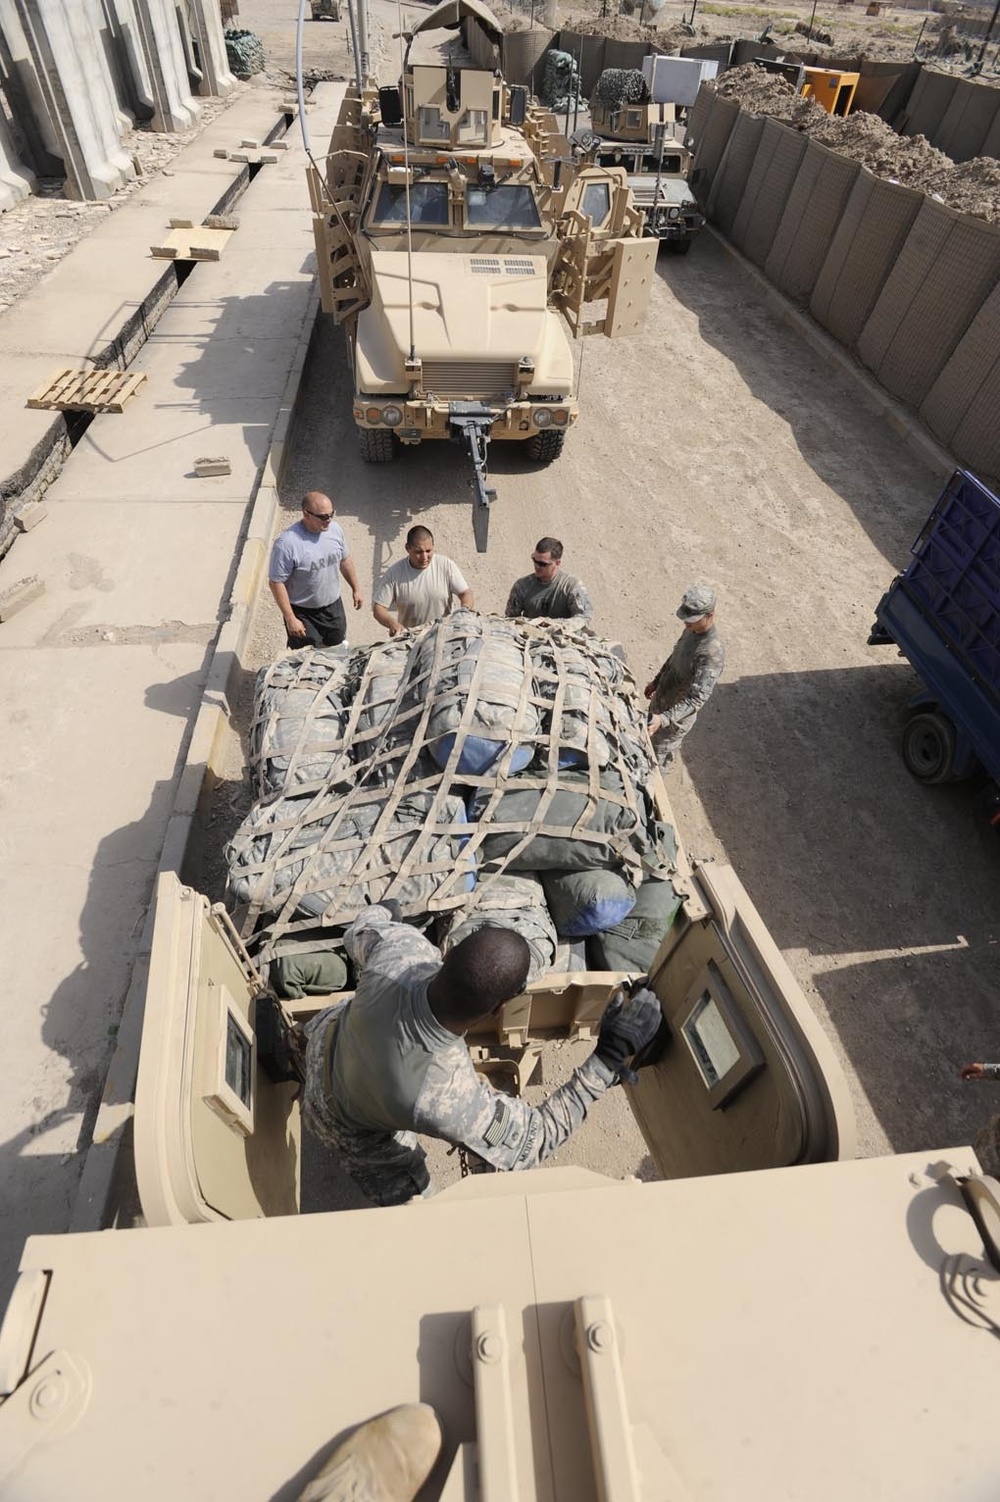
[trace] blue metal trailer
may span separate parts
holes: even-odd
[[[1000,499],[971,474],[958,469],[945,488],[911,550],[914,560],[893,582],[878,605],[870,644],[896,643],[926,686],[911,702],[901,746],[904,763],[915,777],[928,784],[963,779],[982,767],[1000,784]]]

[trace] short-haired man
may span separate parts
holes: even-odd
[[[716,594],[711,585],[697,584],[686,590],[676,615],[684,623],[684,630],[666,661],[644,691],[650,702],[649,731],[659,764],[664,770],[671,764],[682,741],[694,725],[698,712],[708,700],[724,668],[726,651],[714,625]]]
[[[309,491],[302,500],[302,519],[279,535],[272,546],[269,574],[270,589],[285,623],[287,644],[290,648],[340,645],[346,638],[347,624],[341,593],[341,576],[352,590],[354,608],[358,610],[364,603],[344,532],[334,519],[335,509],[332,500],[323,492]]]
[[[579,618],[589,622],[594,612],[588,592],[578,579],[562,571],[563,543],[556,538],[545,536],[536,543],[532,556],[533,573],[517,580],[510,591],[505,613],[509,617],[564,619]]]
[[[442,618],[451,612],[453,597],[465,608],[474,608],[474,596],[460,570],[450,558],[436,553],[433,536],[428,528],[418,524],[408,531],[405,543],[406,557],[391,566],[382,576],[375,588],[372,607],[374,618],[394,636],[401,632]]]
[[[477,1073],[463,1035],[472,1027],[524,992],[531,954],[524,938],[510,929],[483,927],[461,941],[445,956],[413,927],[395,920],[392,903],[368,907],[345,932],[345,946],[360,975],[354,996],[292,1031],[290,1042],[305,1052],[303,1112],[310,1129],[336,1153],[363,1193],[377,1205],[402,1204],[430,1186],[425,1157],[415,1131],[467,1147],[498,1170],[533,1168],[562,1144],[583,1121],[592,1103],[625,1074],[629,1060],[645,1049],[652,1063],[652,1045],[665,1026],[657,999],[647,989],[614,996],[603,1017],[593,1054],[539,1107],[497,1091]]]

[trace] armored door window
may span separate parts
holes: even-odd
[[[451,121],[434,106],[422,105],[418,112],[417,136],[419,141],[429,143],[451,144]]]
[[[473,145],[486,146],[488,142],[488,115],[486,110],[470,109],[464,113],[458,123],[456,130],[457,143],[461,145]]]
[[[469,228],[523,229],[540,229],[540,217],[532,189],[528,184],[508,184],[490,190],[474,186],[468,186],[466,202],[466,223]]]
[[[595,229],[602,225],[610,214],[611,202],[610,185],[606,182],[596,182],[587,185],[583,195],[581,211],[584,216],[590,218],[592,225]]]
[[[410,215],[412,223],[420,225],[448,226],[448,191],[447,182],[415,182],[409,188]],[[405,185],[383,183],[380,188],[373,219],[374,223],[381,225],[405,225],[407,217],[407,190]]]

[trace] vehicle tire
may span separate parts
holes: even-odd
[[[901,750],[903,760],[910,773],[918,780],[929,785],[944,783],[952,778],[957,734],[952,723],[945,715],[931,711],[919,711],[911,716],[904,727]]]
[[[391,430],[384,428],[358,428],[360,450],[362,459],[365,463],[389,463],[395,458],[395,447],[394,436]]]
[[[676,255],[687,255],[691,248],[692,241],[689,237],[682,240],[675,240],[668,242],[669,250]]]
[[[562,451],[566,434],[564,430],[547,429],[532,436],[526,443],[527,457],[531,462],[545,465],[549,464],[559,457]]]

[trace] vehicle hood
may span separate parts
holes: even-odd
[[[696,204],[692,191],[687,181],[682,178],[664,176],[660,178],[659,201],[666,204],[694,208]],[[656,185],[656,174],[643,174],[629,177],[628,181],[635,201],[640,204],[649,204],[653,202]]]
[[[496,255],[426,252],[413,252],[412,263],[413,342],[416,355],[423,360],[517,361],[526,354],[534,359],[540,378],[545,367],[562,390],[567,390],[572,370],[571,350],[558,315],[547,307],[547,260],[542,254]],[[370,392],[404,390],[403,361],[410,348],[410,291],[407,254],[394,251],[372,254],[372,303],[359,316],[357,350],[359,390]]]

